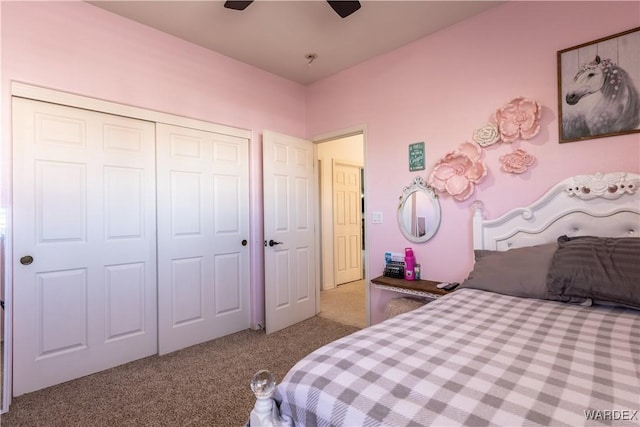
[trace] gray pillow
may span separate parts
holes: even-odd
[[[511,249],[506,251],[496,251],[478,250],[474,251],[476,260],[475,264],[468,278],[460,284],[460,288],[474,288],[509,295],[523,297],[545,299],[547,294],[547,273],[552,259],[557,247],[556,243]]]
[[[558,240],[558,249],[554,255],[549,270],[547,279],[548,299],[564,301],[568,298],[591,298],[593,302],[628,307],[640,308],[640,238],[608,238],[589,236],[573,237],[561,236]]]

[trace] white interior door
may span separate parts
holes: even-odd
[[[313,142],[268,131],[264,131],[263,136],[264,231],[265,241],[265,298],[266,332],[271,333],[316,315],[315,222],[314,150]]]
[[[249,212],[248,143],[247,139],[158,123],[157,127],[158,199],[159,351],[162,354],[249,328],[250,318],[249,295]]]
[[[333,167],[334,249],[334,273],[336,285],[363,279],[362,256],[362,227],[361,170],[360,166],[334,161]]]
[[[14,311],[14,375],[13,391],[16,396],[156,353],[157,349],[154,123],[24,99],[13,98],[13,107]]]

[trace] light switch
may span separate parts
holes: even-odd
[[[377,224],[383,223],[383,213],[379,211],[377,212],[372,212],[372,223]]]

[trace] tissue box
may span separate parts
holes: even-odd
[[[404,254],[402,253],[389,252],[385,252],[385,264],[391,262],[400,262],[404,263]]]

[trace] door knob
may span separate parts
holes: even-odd
[[[246,239],[243,239],[241,243],[243,245],[241,246],[246,246],[248,242],[247,241]]]
[[[282,244],[282,242],[278,242],[273,240],[269,240],[269,246],[272,247],[276,245],[278,245]]]
[[[29,255],[28,255],[20,258],[20,263],[23,265],[30,265],[33,261],[33,257]]]

